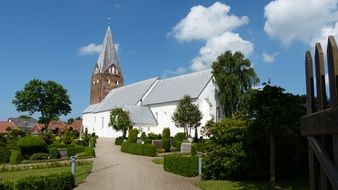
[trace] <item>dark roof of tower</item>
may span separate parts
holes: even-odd
[[[121,67],[120,69],[119,61],[113,40],[112,41],[112,36],[111,31],[109,25],[108,27],[105,36],[102,46],[101,52],[98,58],[97,63],[100,72],[104,72],[106,69],[112,65],[116,65],[115,66],[122,75]]]

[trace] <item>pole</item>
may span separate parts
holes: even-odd
[[[71,172],[74,177],[74,181],[75,180],[76,174],[76,161],[77,157],[76,156],[72,156],[70,157],[71,161]]]
[[[201,176],[202,176],[202,153],[201,152],[197,152],[198,160],[198,175]]]

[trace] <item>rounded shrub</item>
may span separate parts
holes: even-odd
[[[139,131],[137,130],[139,129],[134,128],[132,129],[130,129],[128,135],[128,142],[131,143],[136,143],[137,141],[137,136]]]
[[[123,141],[124,143],[125,138],[123,137],[119,137],[115,138],[115,145],[122,145]]]
[[[177,141],[181,141],[181,142],[186,139],[187,139],[187,134],[183,132],[181,132],[177,133],[174,137],[174,140]]]
[[[24,160],[23,156],[21,152],[17,150],[13,150],[10,157],[10,163],[13,164],[19,164]]]
[[[147,137],[146,133],[144,132],[141,133],[141,138],[143,142],[146,141]]]
[[[31,155],[30,160],[46,160],[50,159],[51,156],[49,154],[45,153],[38,153]]]
[[[11,154],[11,151],[7,149],[2,149],[4,150],[0,150],[0,163],[9,163]]]
[[[60,158],[60,154],[58,148],[50,148],[48,149],[49,155],[52,157],[50,158],[56,159]]]
[[[164,140],[168,140],[170,137],[170,129],[168,128],[164,128],[162,132],[162,139]]]
[[[22,149],[22,153],[23,153],[25,157],[29,157],[31,155],[35,153],[44,152],[46,152],[46,142],[42,139],[44,138],[32,136],[28,135],[28,136],[23,137],[18,140],[17,145]]]

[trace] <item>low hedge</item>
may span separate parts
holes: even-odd
[[[181,149],[181,147],[182,141],[174,141],[176,140],[172,141],[172,148],[173,146],[175,151],[180,151]]]
[[[164,170],[172,173],[184,176],[190,177],[197,176],[198,174],[198,158],[194,156],[188,156],[190,157],[185,156],[173,155],[169,155],[164,157]]]
[[[79,153],[84,152],[84,151],[86,147],[69,147],[68,149],[67,147],[67,152],[69,157],[72,156],[74,156]]]
[[[10,162],[11,152],[11,151],[7,149],[4,149],[0,150],[0,163],[8,163]]]
[[[125,139],[126,138],[121,137],[117,137],[115,140],[115,145],[122,145]]]
[[[93,148],[85,148],[83,152],[91,156],[95,157],[96,156],[95,153],[95,149]]]
[[[49,154],[45,153],[38,153],[31,155],[30,160],[47,160],[51,158],[51,156]]]
[[[24,159],[24,158],[21,152],[17,150],[13,150],[11,153],[10,160],[10,164],[20,164]]]
[[[132,154],[145,156],[149,156],[153,157],[156,156],[156,148],[152,145],[148,144],[130,143],[124,142],[121,146],[121,152],[129,153]]]
[[[53,190],[70,190],[74,188],[75,186],[75,180],[73,176],[70,172],[66,172],[68,173],[53,174],[45,176],[33,176],[25,178],[20,179],[15,182],[10,183],[6,182],[4,183],[0,183],[0,189],[10,189],[31,190],[40,190],[44,189]]]

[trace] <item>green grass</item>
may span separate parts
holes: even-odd
[[[155,164],[163,164],[163,158],[156,158],[151,161]]]
[[[195,182],[195,185],[203,190],[267,190],[271,189],[280,190],[307,190],[308,188],[308,182],[307,180],[303,178],[303,179],[290,180],[286,181],[277,182],[275,187],[273,188],[269,188],[269,186],[267,182],[246,182],[226,181],[228,180],[220,181],[213,181],[207,180],[205,181],[203,180]]]
[[[4,172],[0,172],[0,177],[1,177],[3,181],[15,181],[21,178],[23,178],[31,176],[36,176],[47,175],[57,173],[66,172],[71,170],[70,166],[66,166],[68,167],[58,167],[54,168],[36,169],[28,170],[14,171]],[[88,164],[90,165],[77,165],[76,172],[76,184],[78,184],[85,180],[85,179],[90,173],[92,168],[92,164]]]

